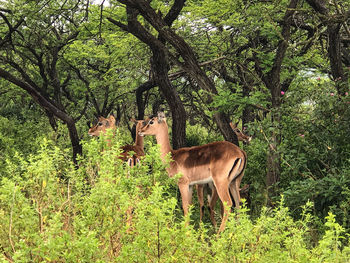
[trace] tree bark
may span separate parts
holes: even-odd
[[[168,75],[169,67],[169,61],[164,39],[158,39],[148,32],[137,20],[138,10],[134,9],[133,6],[128,5],[127,10],[128,24],[125,25],[111,18],[108,18],[110,22],[118,26],[122,29],[132,34],[149,46],[152,52],[151,67],[152,76],[151,79],[158,85],[168,104],[173,117],[172,130],[172,140],[173,148],[177,149],[185,146],[186,130],[186,112],[182,102],[176,90],[172,85]],[[171,23],[177,13],[173,7],[169,13],[168,19],[168,23]]]
[[[342,52],[344,48],[341,43],[340,29],[342,25],[342,21],[337,21],[337,19],[333,19],[328,9],[324,0],[305,0],[315,11],[321,15],[320,18],[323,24],[327,27],[328,45],[328,55],[330,63],[331,69],[331,73],[336,85],[337,91],[339,95],[344,96],[349,89],[348,79],[349,77],[348,73],[344,71],[343,67],[342,58]]]
[[[44,111],[49,112],[61,120],[66,124],[69,131],[69,134],[71,141],[73,152],[73,160],[76,165],[77,162],[77,158],[76,160],[78,154],[82,155],[82,148],[76,127],[74,119],[70,117],[67,113],[60,109],[53,101],[42,94],[37,90],[29,84],[17,78],[8,72],[0,68],[0,76],[24,90],[32,97],[34,101],[42,107]]]
[[[214,83],[200,67],[194,52],[190,46],[185,41],[185,40],[174,32],[167,23],[150,5],[148,1],[140,0],[120,0],[118,1],[130,7],[137,9],[142,16],[158,31],[160,38],[165,40],[175,48],[177,52],[181,55],[183,62],[177,61],[178,65],[194,79],[201,88],[207,91],[212,95],[217,95],[218,93]],[[225,139],[234,143],[238,144],[237,136],[236,135],[231,128],[229,124],[230,120],[226,113],[219,112],[215,109],[211,109],[215,112],[214,119],[218,127]],[[182,3],[185,1],[175,1],[174,6]],[[213,101],[210,96],[207,102],[209,104]]]
[[[178,149],[185,146],[186,130],[185,132],[186,124],[186,113],[183,105],[179,95],[176,90],[172,85],[168,77],[168,62],[164,53],[164,50],[160,49],[152,50],[153,54],[151,66],[154,73],[153,78],[158,84],[163,94],[166,99],[171,111],[173,123],[172,124],[172,144],[174,149]]]
[[[145,102],[143,98],[143,93],[153,88],[157,85],[155,81],[153,80],[148,80],[137,88],[136,91],[136,101],[138,112],[138,114],[137,119],[140,120],[144,119],[145,115]]]

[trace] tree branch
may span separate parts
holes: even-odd
[[[0,69],[0,76],[12,83],[28,92],[31,97],[42,107],[54,113],[54,115],[58,117],[60,119],[66,122],[68,121],[72,121],[72,120],[64,111],[60,110],[57,106],[51,99],[44,96],[37,90],[29,84],[17,78],[10,73],[5,70],[1,68]]]

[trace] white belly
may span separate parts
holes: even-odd
[[[213,181],[211,176],[209,176],[209,177],[201,179],[201,180],[194,181],[190,182],[189,186],[190,184],[190,186],[198,184],[205,184],[209,183]]]

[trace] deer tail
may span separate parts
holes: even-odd
[[[237,158],[234,162],[234,163],[229,173],[229,180],[230,182],[238,176],[242,171],[241,165],[242,161],[242,158]]]

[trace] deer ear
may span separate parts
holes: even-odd
[[[109,122],[111,126],[115,126],[116,125],[116,121],[115,117],[111,114],[108,118]]]
[[[158,112],[158,122],[160,123],[164,121],[165,117],[165,116],[164,112]]]
[[[113,115],[112,114],[110,115],[109,116],[106,120],[106,127],[108,127],[113,126],[111,127],[115,126],[115,119]]]
[[[239,122],[234,123],[230,122],[230,125],[232,129],[236,129],[239,123]]]

